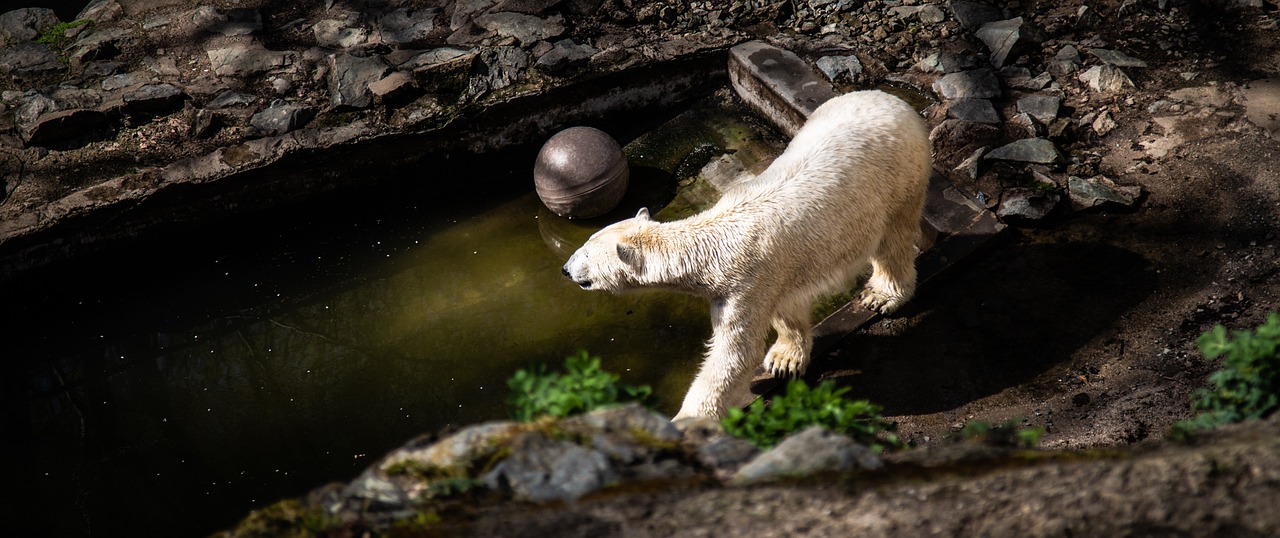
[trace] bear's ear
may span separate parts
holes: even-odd
[[[642,261],[642,254],[637,246],[626,242],[619,242],[616,246],[617,254],[620,260],[625,264],[632,267],[637,267],[641,265]]]
[[[635,218],[642,221],[651,221],[649,210],[645,207],[641,207],[636,214]]]

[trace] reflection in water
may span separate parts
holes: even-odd
[[[506,378],[518,368],[540,361],[559,367],[564,357],[585,348],[628,383],[653,385],[663,411],[674,414],[700,360],[710,330],[704,300],[659,291],[613,296],[584,292],[560,274],[561,263],[597,228],[647,207],[689,212],[689,201],[675,200],[675,164],[652,161],[657,152],[643,140],[630,148],[638,187],[616,212],[597,219],[570,222],[546,211],[530,191],[525,166],[499,180],[466,184],[467,196],[443,196],[431,185],[347,198],[190,237],[180,235],[44,273],[30,282],[0,290],[0,303],[27,316],[13,325],[12,359],[4,379],[5,464],[31,485],[27,503],[16,508],[44,534],[205,535],[278,498],[301,495],[327,481],[347,481],[387,451],[420,433],[506,416]],[[720,128],[716,146],[740,156],[769,153],[746,143],[750,129],[704,113],[684,120]]]

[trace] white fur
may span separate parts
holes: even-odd
[[[662,223],[650,219],[647,210],[596,232],[569,260],[562,271],[585,289],[615,292],[641,288],[665,288],[709,298],[713,331],[706,357],[676,418],[693,416],[722,417],[732,396],[745,393],[755,369],[761,365],[776,375],[803,375],[812,349],[811,314],[813,299],[822,294],[847,288],[870,262],[873,271],[860,300],[865,306],[887,313],[911,298],[917,278],[914,263],[920,216],[931,170],[931,149],[925,124],[913,109],[897,97],[878,91],[861,91],[834,98],[818,108],[783,153],[761,175],[731,185],[716,205],[701,213],[676,222]],[[770,324],[778,337],[766,355],[764,346]]]

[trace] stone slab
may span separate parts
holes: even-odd
[[[770,121],[788,136],[794,136],[808,117],[817,107],[837,94],[833,87],[825,78],[792,52],[758,41],[753,41],[730,48],[729,61],[730,81],[738,95],[755,111]]]

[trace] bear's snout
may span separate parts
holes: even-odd
[[[592,283],[590,279],[574,277],[569,268],[572,262],[572,259],[569,264],[564,265],[562,268],[562,274],[577,284],[583,289],[589,289]]]

